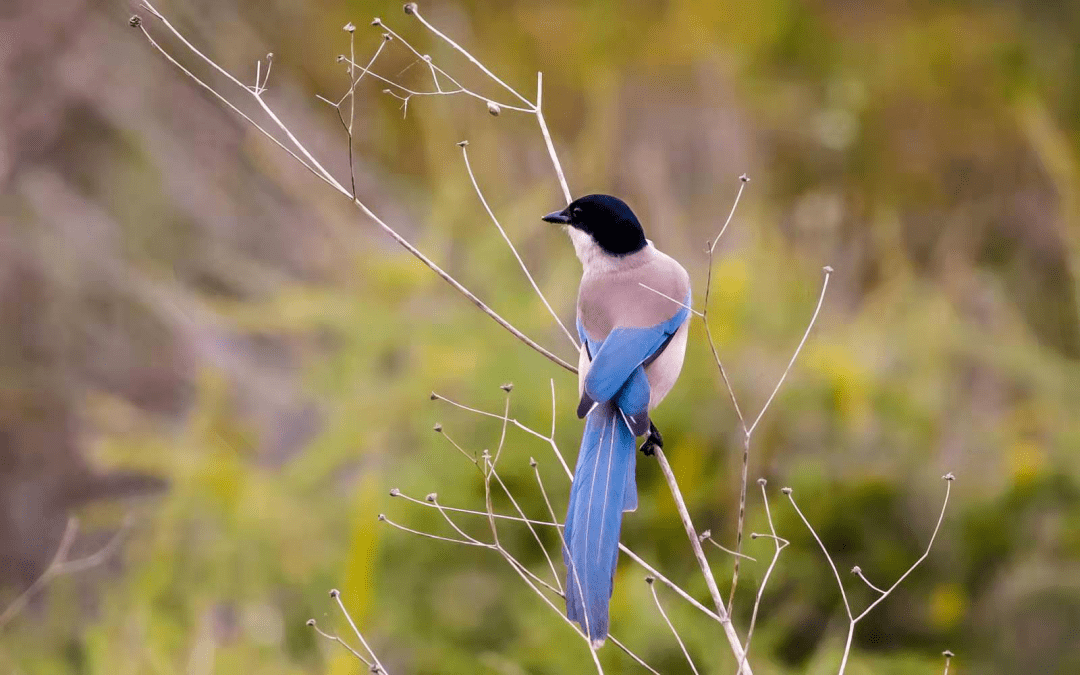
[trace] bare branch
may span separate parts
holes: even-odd
[[[100,565],[116,552],[129,524],[129,520],[96,552],[88,556],[73,560],[67,559],[76,537],[79,528],[77,518],[71,516],[65,525],[65,529],[53,557],[43,573],[15,598],[0,614],[0,632],[27,606],[32,597],[54,579],[64,575],[80,572]]]
[[[774,554],[759,587],[752,611],[750,624],[747,633],[747,637],[743,649],[743,659],[745,660],[748,656],[752,639],[756,624],[762,598],[769,579],[776,565],[782,550],[789,545],[788,541],[777,536],[774,523],[772,518],[766,490],[766,480],[762,478],[757,482],[761,488],[766,514],[771,534],[766,536],[774,541],[775,547]],[[752,534],[752,539],[762,535]]]
[[[458,144],[461,148],[464,161],[470,180],[483,207],[493,222],[514,256],[533,289],[539,297],[549,313],[564,333],[576,350],[581,348],[576,339],[566,327],[556,313],[542,292],[513,244],[490,207],[479,186],[471,166],[468,154],[468,144],[465,140]]]
[[[497,448],[494,458],[491,460],[489,473],[493,473],[496,464],[500,456],[504,446],[506,437],[506,432],[509,420],[510,393],[508,389],[505,401],[504,412],[501,418],[502,422],[499,442]]]
[[[619,549],[633,561],[640,566],[649,574],[655,577],[674,591],[690,604],[715,621],[723,622],[720,616],[701,603],[666,576],[639,556],[632,550],[620,541]],[[509,421],[520,429],[548,443],[551,447],[564,470],[568,478],[572,479],[572,473],[566,463],[553,437],[547,437],[512,418]],[[501,419],[500,415],[468,406],[452,400],[442,395],[432,392],[431,396],[432,400],[440,400],[448,403],[462,410],[483,416]],[[513,520],[512,517],[493,514],[493,517]],[[481,512],[461,511],[485,515]],[[544,524],[534,520],[532,524]],[[749,675],[749,669],[744,671]]]
[[[609,633],[608,638],[614,645],[633,659],[637,663],[655,675],[660,675],[660,673],[653,668],[647,663],[633,652],[614,636]]]
[[[423,25],[427,29],[446,42],[465,57],[491,79],[516,97],[527,106],[529,106],[535,109],[536,106],[499,78],[461,46],[432,25],[420,14],[416,3],[408,3],[406,12],[416,17]],[[411,11],[407,10],[411,7]]]
[[[870,582],[864,575],[860,567],[856,566],[851,569],[851,573],[857,576],[870,588],[880,594],[887,592],[879,588]]]
[[[728,216],[723,226],[713,241],[709,249],[710,259],[720,239],[726,231],[733,217],[745,187],[749,180],[745,173],[740,178],[740,186]]]
[[[743,533],[745,521],[746,501],[748,478],[748,470],[750,447],[750,435],[748,431],[743,438],[743,447],[742,470],[740,482],[740,494],[738,515],[736,529],[736,552],[740,552],[743,541]],[[740,559],[736,556],[733,567],[732,582],[729,593],[728,604],[729,615],[733,610],[733,603],[738,583],[740,567]]]
[[[506,485],[496,472],[493,471],[493,475],[521,518],[520,522],[524,522],[543,554],[555,581],[557,587],[557,592],[563,593],[563,589],[553,561],[535,529],[530,520],[526,518],[524,512]]]
[[[676,629],[664,610],[658,596],[655,586],[655,579],[650,576],[645,579],[646,583],[648,584],[658,610],[672,632],[692,671],[696,675],[698,675],[698,671],[692,659]]]
[[[354,633],[358,638],[363,646],[371,656],[374,663],[373,671],[377,673],[385,673],[387,672],[380,662],[377,656],[373,651],[357,627],[350,614],[343,604],[340,596],[340,592],[335,589],[330,592],[331,597],[335,600],[341,611],[347,620]]]
[[[784,487],[781,491],[786,495],[800,518],[812,535],[825,556],[828,563],[833,572],[841,593],[846,612],[850,620],[854,620],[854,616],[851,609],[846,593],[845,588],[835,564],[827,549],[815,530],[806,518],[796,503],[793,497],[793,490],[789,487]]]
[[[554,609],[564,621],[570,625],[584,639],[598,673],[603,674],[603,670],[597,655],[596,650],[587,636],[587,623],[586,632],[582,632],[544,595],[532,582],[524,572],[525,567],[506,551],[499,542],[498,532],[494,516],[490,484],[490,479],[493,472],[493,468],[490,455],[485,451],[483,456],[484,466],[484,476],[485,504],[489,522],[495,546],[500,553],[511,565],[528,586],[536,592],[544,602]]]
[[[946,483],[946,492],[938,519],[925,551],[883,594],[866,608],[862,613],[855,617],[855,621],[860,620],[887,597],[928,557],[940,529],[947,507],[951,491],[951,486],[954,480],[953,474],[949,473],[943,479]]]
[[[702,549],[700,540],[694,528],[677,482],[664,454],[660,448],[655,448],[655,455],[674,499],[676,507],[707,585],[716,608],[716,614],[723,628],[737,662],[741,663],[739,672],[752,675],[750,668],[746,664],[741,642],[732,624],[717,587],[716,582],[707,559]]]
[[[439,87],[434,91],[418,91],[405,86],[387,77],[370,70],[356,63],[351,64],[353,68],[360,72],[362,76],[366,74],[406,94],[404,98],[392,91],[384,92],[396,96],[402,100],[413,97],[434,96],[451,96],[462,94],[490,104],[494,103],[489,99],[463,86],[423,55],[418,58],[430,67],[433,73],[437,72],[445,77],[459,88],[451,90],[445,90]],[[535,114],[535,110],[501,103],[495,103],[501,109],[524,113]],[[407,42],[396,33],[386,28],[393,37],[415,51]],[[346,93],[342,98],[341,103],[350,94]]]
[[[326,639],[337,643],[350,652],[356,658],[362,662],[368,667],[372,667],[372,663],[365,657],[338,636],[329,634],[321,630],[314,619],[309,619],[306,624]]]
[[[412,503],[430,508],[451,512],[482,516],[487,516],[488,514],[482,511],[448,506],[433,501],[417,499],[406,494],[395,488],[391,490],[390,494],[394,497],[400,497]],[[498,513],[491,514],[497,519],[509,521],[528,523],[533,525],[537,525],[562,528],[564,524],[557,522],[542,521]]]
[[[441,424],[436,424],[434,430],[438,433],[442,434],[451,445],[455,448],[468,460],[479,469],[479,463],[475,455],[471,455],[467,452],[444,431]]]
[[[535,112],[545,143],[547,149],[566,201],[568,204],[572,202],[572,197],[560,162],[557,156],[542,110],[543,82],[543,76],[542,72],[537,72],[537,100],[535,108]]]
[[[703,313],[696,310],[682,302],[675,299],[643,283],[639,282],[638,285],[668,300],[681,307],[686,309],[698,317],[704,317]]]
[[[436,508],[451,527],[453,529],[465,539],[478,544],[482,543],[461,529],[446,511],[438,501],[436,493],[430,493],[424,501]]]
[[[817,533],[810,524],[795,502],[790,488],[783,488],[782,492],[787,495],[800,518],[811,533],[826,557],[837,581],[849,620],[848,631],[838,675],[843,675],[847,665],[856,624],[894,591],[928,556],[942,524],[951,492],[951,485],[954,480],[954,475],[949,473],[942,477],[946,482],[946,492],[938,519],[925,551],[888,589],[883,591],[872,585],[862,576],[860,567],[851,570],[882,595],[876,599],[858,615],[854,615],[849,604],[844,585],[832,559]]]
[[[486,548],[494,548],[493,545],[471,539],[467,540],[455,539],[416,530],[399,524],[391,520],[384,514],[379,514],[379,521],[384,522],[397,529],[423,537],[446,542]]]
[[[707,530],[698,536],[701,541],[709,541],[713,546],[727,554],[755,562],[756,562],[756,559],[750,556],[729,549],[721,545],[711,537],[711,531]]]
[[[450,275],[444,271],[418,249],[382,220],[362,202],[351,194],[322,166],[277,116],[258,93],[253,91],[200,51],[189,41],[147,0],[143,5],[149,11],[178,39],[189,49],[213,68],[252,96],[266,114],[288,138],[304,159],[275,139],[275,143],[286,150],[306,167],[352,201],[363,213],[404,248],[467,298],[475,305],[513,335],[550,360],[573,373],[577,372],[576,368],[541,346],[509,323]],[[141,30],[154,47],[171,62],[211,92],[220,100],[273,140],[271,135],[260,127],[222,96],[181,65],[153,40],[140,24]]]
[[[546,436],[515,419],[511,417],[508,422],[523,431],[549,444],[564,470],[568,478],[572,478],[572,474],[554,439],[554,407],[553,409],[552,436]],[[470,407],[457,402],[433,391],[430,396],[432,400],[440,400],[460,409],[482,416],[498,419],[503,419],[499,414]],[[554,385],[552,380],[552,394],[554,403]]]
[[[833,269],[827,265],[823,270],[825,274],[823,283],[815,310],[803,335],[785,370],[753,423],[746,434],[751,435],[761,420],[789,373],[815,324],[822,307],[828,285]]]

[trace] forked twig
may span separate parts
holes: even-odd
[[[323,631],[317,624],[315,619],[310,619],[305,623],[322,637],[330,641],[335,642],[351,653],[356,658],[370,668],[372,667],[372,662],[355,649],[336,634],[329,634]]]
[[[666,576],[639,556],[631,549],[620,541],[619,546],[620,551],[645,570],[648,574],[653,576],[673,590],[689,603],[714,621],[721,622],[721,617],[697,600]],[[522,431],[548,443],[568,478],[572,480],[572,474],[557,444],[554,440],[554,420],[552,427],[552,436],[546,436],[515,419],[510,418],[509,422]],[[439,394],[432,392],[431,396],[432,400],[439,400],[447,403],[459,409],[481,416],[502,419],[498,414],[468,406]],[[677,501],[682,502],[681,493]],[[481,512],[472,512],[481,515],[485,515]],[[541,524],[535,520],[533,524]],[[496,518],[501,517],[496,514]]]
[[[145,0],[142,5],[148,11],[194,54],[223,76],[253,97],[263,111],[274,123],[296,149],[292,150],[242,112],[212,87],[182,65],[151,37],[141,22],[132,21],[132,25],[140,29],[152,46],[183,72],[241,116],[321,179],[350,200],[370,219],[404,248],[514,336],[548,359],[573,373],[578,372],[575,367],[532,340],[485,304],[479,298],[440,267],[380,218],[363,202],[354,196],[328,171],[316,159],[268,105],[259,91],[242,84],[238,79],[200,51],[163,16],[149,1]]]
[[[759,535],[752,533],[750,538],[757,538],[761,536],[765,536],[773,541],[775,545],[774,554],[759,587],[752,611],[750,624],[747,633],[747,637],[743,649],[743,659],[748,658],[751,642],[755,628],[762,598],[769,579],[776,565],[782,550],[790,544],[787,540],[777,536],[771,513],[766,487],[767,483],[766,479],[762,478],[757,481],[761,489],[764,506],[770,530],[770,535]]]
[[[16,597],[0,614],[0,632],[4,629],[26,606],[34,595],[54,579],[61,576],[79,572],[98,566],[116,551],[129,525],[129,520],[96,552],[82,558],[71,560],[67,559],[78,532],[78,518],[70,517],[67,522],[61,538],[53,557],[43,573]]]
[[[951,492],[951,486],[955,478],[951,472],[942,477],[946,483],[946,491],[940,513],[926,548],[922,554],[889,588],[885,590],[858,615],[854,614],[847,596],[843,582],[832,558],[818,534],[795,502],[791,488],[786,487],[781,490],[788,498],[799,517],[810,532],[825,556],[837,582],[849,621],[849,627],[838,675],[844,675],[850,653],[855,628],[858,622],[883,601],[928,557],[942,524]]]
[[[675,299],[670,297],[643,283],[639,285],[688,310],[702,319],[712,355],[722,378],[743,432],[743,453],[739,507],[736,529],[736,545],[733,551],[721,546],[716,542],[710,539],[719,548],[734,555],[733,576],[726,611],[731,615],[739,575],[745,518],[750,442],[752,435],[786,379],[816,322],[822,306],[832,269],[828,266],[824,268],[825,277],[815,310],[802,337],[784,371],[752,424],[748,426],[725,368],[719,355],[708,319],[708,311],[712,282],[713,255],[718,244],[730,224],[749,178],[744,173],[740,178],[740,186],[725,222],[717,235],[705,249],[708,259],[706,283],[702,310],[698,311]]]

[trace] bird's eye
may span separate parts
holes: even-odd
[[[582,214],[582,209],[579,207],[574,207],[571,211],[571,213],[572,217],[577,218],[581,216]]]

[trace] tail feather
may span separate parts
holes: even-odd
[[[587,419],[572,486],[566,520],[564,557],[567,567],[566,597],[568,617],[581,625],[594,645],[602,644],[608,633],[608,607],[613,585],[623,511],[636,508],[637,500],[634,472],[635,456],[635,438],[618,408],[610,402],[597,405]]]

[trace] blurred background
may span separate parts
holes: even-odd
[[[211,72],[134,3],[94,0],[6,0],[0,8],[0,613],[48,569],[73,515],[79,524],[66,559],[106,551],[98,565],[50,579],[0,624],[0,673],[357,673],[361,664],[303,624],[349,633],[325,592],[336,586],[388,669],[396,673],[567,673],[593,670],[586,649],[495,553],[417,538],[376,521],[378,512],[422,531],[453,534],[435,511],[388,497],[393,486],[417,498],[436,490],[444,504],[483,509],[483,486],[475,469],[431,427],[437,422],[468,452],[497,446],[501,424],[428,400],[432,390],[484,410],[501,411],[503,382],[514,382],[510,414],[546,434],[553,378],[558,403],[557,442],[572,464],[580,432],[574,379],[503,331],[300,166],[171,65],[127,21],[135,11],[165,48],[263,122],[249,96]],[[702,246],[722,225],[745,171],[752,179],[713,263],[712,328],[744,410],[759,410],[797,343],[816,303],[825,264],[836,268],[817,328],[754,437],[749,478],[768,477],[778,534],[790,539],[765,595],[751,658],[757,673],[836,673],[848,622],[830,569],[778,488],[788,484],[844,572],[858,564],[876,585],[890,585],[923,550],[940,510],[946,470],[957,474],[953,498],[931,557],[857,628],[849,674],[941,673],[943,649],[956,651],[953,673],[1078,673],[1080,665],[1080,415],[1080,344],[1075,273],[1080,253],[1080,4],[1067,1],[599,1],[423,2],[423,13],[531,99],[537,70],[545,72],[545,112],[573,193],[612,192],[630,201],[654,242],[690,270],[699,307],[708,265]],[[512,322],[565,358],[574,357],[481,208],[454,143],[467,137],[477,180],[558,313],[570,323],[580,267],[565,236],[538,219],[563,201],[534,118],[461,97],[414,97],[406,111],[373,80],[357,89],[356,190],[373,209]],[[345,135],[333,109],[315,98],[345,93],[346,21],[356,22],[357,60],[366,62],[380,41],[376,14],[470,87],[511,101],[392,2],[164,0],[157,6],[199,47],[247,83],[259,58],[275,53],[266,99],[338,179],[349,183]],[[682,379],[656,418],[696,525],[733,545],[742,449],[738,423],[695,320]],[[702,601],[708,597],[656,463],[639,461],[640,508],[624,520],[624,541]],[[613,632],[662,673],[688,672],[636,566],[621,558],[612,602]],[[547,443],[511,429],[499,467],[527,513],[547,517],[528,460],[534,456],[560,518],[569,486]],[[703,673],[733,673],[734,662],[716,627],[664,588],[659,593]],[[772,544],[749,540],[734,611],[743,631]],[[429,72],[393,41],[374,70],[417,89],[430,89]],[[528,530],[506,525],[501,540],[538,574],[551,574]],[[606,673],[643,672],[611,646],[600,651]],[[751,481],[747,531],[766,531],[761,500]],[[842,574],[856,608],[875,598],[856,578]],[[726,595],[732,559],[708,550]],[[487,523],[464,514],[461,525],[482,536]]]

